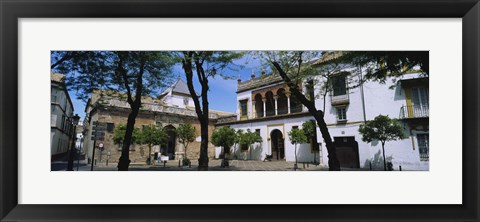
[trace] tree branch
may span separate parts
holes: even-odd
[[[195,105],[195,110],[198,116],[202,116],[202,111],[200,108],[200,104],[199,99],[197,95],[193,86],[193,79],[192,60],[193,52],[184,52],[184,57],[182,60],[182,65],[185,72],[186,73],[187,85],[190,93]]]
[[[118,64],[116,71],[117,75],[120,74],[122,77],[124,84],[125,89],[126,87],[127,93],[127,102],[131,105],[133,105],[134,102],[131,95],[131,90],[129,84],[127,73],[123,65],[124,60],[127,55],[125,54],[128,52],[118,52],[119,61]]]
[[[136,83],[136,87],[135,104],[136,106],[140,106],[141,104],[141,99],[143,88],[143,76],[145,69],[146,57],[145,52],[140,52],[140,63],[139,72],[137,76]]]

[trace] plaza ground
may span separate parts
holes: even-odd
[[[209,161],[209,171],[294,171],[294,162],[278,161],[269,161],[245,160],[230,160],[230,166],[222,168],[220,159],[213,159]],[[193,159],[191,162],[191,166],[179,166],[179,160],[172,160],[165,163],[156,163],[155,165],[137,164],[131,164],[129,168],[130,171],[197,171],[198,161]],[[297,171],[325,171],[329,168],[322,166],[309,163],[298,163],[298,167]],[[117,163],[111,163],[101,162],[94,166],[93,171],[117,171]],[[52,167],[52,171],[66,171],[67,161],[60,160],[58,161],[53,161],[51,165]],[[77,162],[79,171],[91,171],[91,164],[87,164],[85,160],[80,160],[78,163],[75,159],[74,166],[74,170],[77,171]]]

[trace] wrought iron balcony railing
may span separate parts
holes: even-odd
[[[427,105],[413,105],[409,106],[403,106],[400,108],[400,112],[399,119],[418,118],[425,118],[429,117],[429,106]]]

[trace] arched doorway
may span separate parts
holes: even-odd
[[[168,135],[168,139],[166,143],[167,144],[163,144],[161,150],[162,155],[166,155],[169,156],[170,161],[171,160],[175,159],[175,155],[176,139],[176,128],[171,125],[169,125],[164,128],[166,132]]]
[[[285,159],[285,155],[284,140],[283,135],[281,131],[277,129],[275,129],[270,133],[271,143],[271,150],[272,160],[283,160]]]

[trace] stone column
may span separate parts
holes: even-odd
[[[262,97],[263,107],[263,117],[266,117],[266,101],[267,101],[266,97]]]
[[[290,94],[291,96],[290,92],[286,92],[285,95],[287,96],[287,100],[288,114],[290,114]]]
[[[306,86],[302,86],[302,93],[303,95],[307,95],[307,90]],[[302,104],[301,108],[302,106],[302,112],[305,112],[306,108],[306,106]]]
[[[278,104],[277,106],[278,95],[274,95],[273,97],[275,102],[275,115],[278,115]]]
[[[252,118],[256,118],[256,109],[255,105],[256,101],[254,99],[252,102]]]

